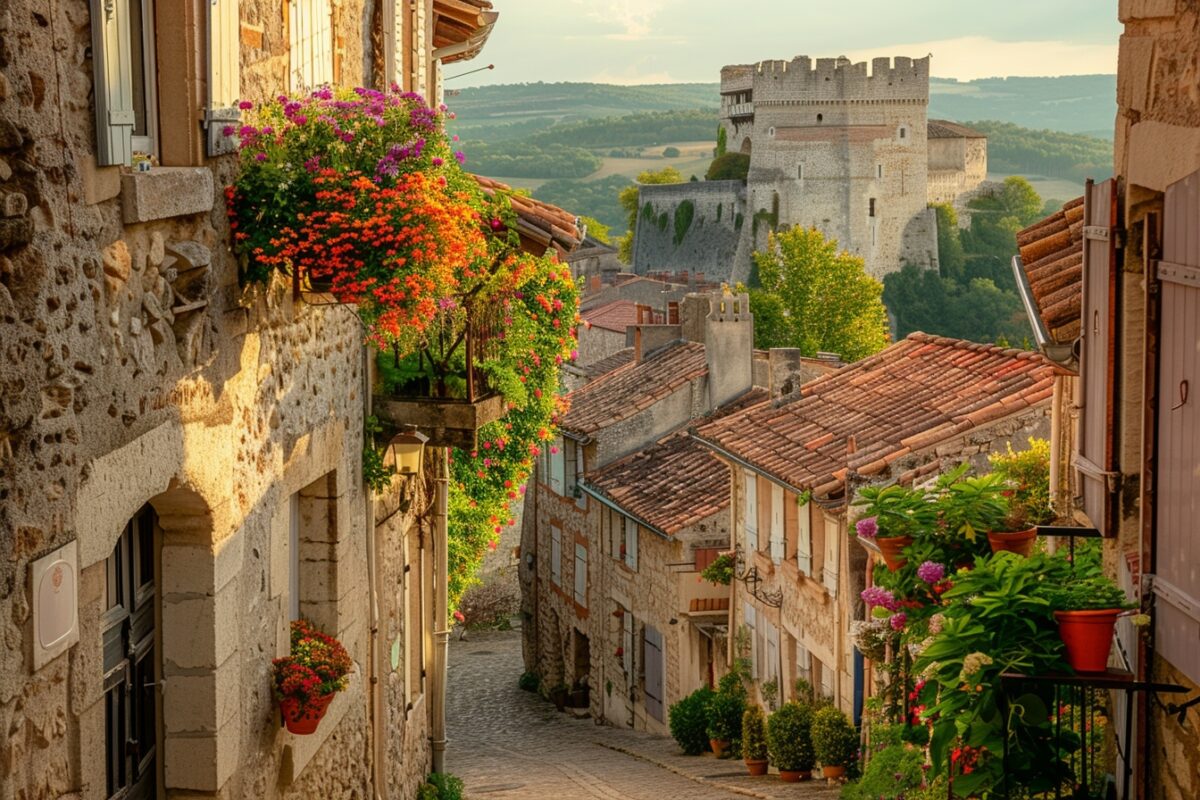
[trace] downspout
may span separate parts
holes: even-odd
[[[369,634],[369,675],[370,721],[372,752],[371,776],[374,800],[387,800],[387,783],[382,777],[386,748],[385,743],[385,719],[380,688],[380,650],[378,640],[380,623],[378,577],[378,543],[376,535],[374,491],[364,484],[367,570],[368,575],[370,615]],[[373,360],[370,346],[364,346],[362,350],[364,361],[364,376],[365,384],[363,394],[364,421],[372,415]]]
[[[434,519],[434,571],[435,581],[434,612],[434,661],[431,688],[432,713],[431,730],[432,760],[433,772],[444,773],[444,756],[446,745],[446,689],[450,630],[448,628],[448,484],[449,480],[448,447],[438,447],[435,470],[436,497]]]

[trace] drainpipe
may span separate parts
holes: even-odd
[[[431,728],[432,762],[433,772],[444,773],[444,755],[446,744],[446,719],[445,714],[449,636],[448,621],[449,617],[447,584],[448,580],[448,484],[449,478],[448,447],[437,447],[435,484],[436,497],[434,519],[435,581],[434,614],[434,661],[431,685],[432,717]]]
[[[382,779],[385,754],[385,722],[380,685],[379,611],[378,560],[376,529],[374,515],[374,493],[370,487],[364,486],[365,503],[366,552],[369,592],[370,620],[368,640],[369,646],[368,661],[369,673],[368,689],[370,702],[370,729],[373,755],[371,769],[374,800],[387,800],[387,782]],[[363,346],[365,386],[363,392],[364,420],[372,414],[372,394],[374,361],[370,346]]]

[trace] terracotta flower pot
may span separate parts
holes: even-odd
[[[750,776],[759,776],[766,775],[768,770],[768,759],[743,759]]]
[[[844,766],[823,766],[822,768],[823,776],[827,779],[834,779],[843,777],[845,773],[846,769]]]
[[[1059,632],[1066,648],[1066,660],[1076,672],[1102,672],[1106,669],[1117,617],[1121,613],[1121,609],[1103,609],[1099,610],[1055,611],[1054,615],[1059,625]]]
[[[914,542],[911,536],[900,536],[898,537],[880,537],[876,539],[876,543],[889,570],[896,571],[902,568],[906,564],[907,560],[902,554],[903,549]]]
[[[712,751],[717,758],[721,758],[723,755],[725,750],[730,745],[728,740],[710,739],[710,746]]]
[[[289,732],[298,735],[309,735],[315,732],[334,697],[334,693],[317,697],[302,708],[299,701],[291,697],[283,698],[280,702],[280,707],[285,726]]]
[[[796,782],[811,780],[811,770],[789,770],[779,769],[779,776],[782,782]]]
[[[1013,532],[988,532],[987,536],[993,553],[998,553],[1004,551],[1014,552],[1024,557],[1031,555],[1036,538],[1037,532],[1036,528],[1030,528],[1026,530]]]

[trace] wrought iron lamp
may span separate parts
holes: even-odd
[[[403,476],[408,476],[420,474],[422,470],[424,449],[429,437],[419,432],[415,425],[408,425],[393,437],[389,443],[397,473]]]

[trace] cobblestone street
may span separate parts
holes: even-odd
[[[556,711],[553,705],[536,694],[520,690],[516,684],[522,671],[520,631],[470,633],[468,641],[452,640],[449,669],[447,770],[465,779],[468,799],[531,798],[550,800],[673,800],[728,800],[739,797],[836,799],[839,790],[820,781],[803,784],[782,784],[776,776],[749,778],[741,761],[682,756],[671,739],[596,724],[590,719],[577,719]]]

